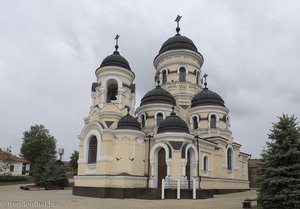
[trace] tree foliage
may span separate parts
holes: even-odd
[[[36,179],[36,184],[44,187],[50,189],[58,187],[63,187],[68,185],[68,180],[65,169],[63,165],[57,165],[54,161],[53,163],[49,163],[44,166],[44,170],[40,175],[38,181]]]
[[[50,164],[54,163],[54,159],[49,159],[47,155],[43,153],[42,154],[42,155],[37,158],[35,164],[33,172],[34,181],[36,185],[40,186],[40,180],[43,175],[43,174],[46,170],[46,167]]]
[[[51,159],[55,158],[56,154],[56,139],[51,135],[50,134],[48,129],[47,129],[42,125],[35,125],[30,127],[30,130],[24,132],[23,137],[23,142],[21,146],[21,153],[22,157],[30,161],[34,168],[36,162],[42,155],[47,158]]]
[[[70,158],[69,165],[74,173],[75,174],[77,174],[78,164],[79,152],[76,150],[75,149]]]
[[[273,124],[272,130],[269,135],[269,141],[266,143],[267,147],[263,152],[261,162],[258,169],[258,184],[259,188],[258,199],[258,203],[262,209],[268,209],[270,208],[275,209],[292,209],[300,208],[300,131],[298,126],[297,119],[293,116],[290,117],[284,114],[280,117],[278,122]]]
[[[5,175],[11,173],[9,172],[8,172],[10,168],[14,162],[13,155],[11,149],[11,147],[7,147],[7,148],[2,150],[3,154],[3,156],[1,168],[3,170],[4,174]]]

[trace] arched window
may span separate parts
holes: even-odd
[[[107,103],[111,103],[111,101],[117,100],[118,89],[118,85],[116,81],[114,80],[109,80],[107,83],[107,95],[106,99]]]
[[[200,76],[201,78],[200,72],[201,71],[196,71],[196,84],[199,85],[201,84],[201,79]]]
[[[163,70],[162,73],[162,84],[165,84],[167,81],[167,70]]]
[[[143,129],[145,127],[146,117],[145,119],[145,114],[141,114],[140,118],[141,126]]]
[[[97,157],[97,139],[94,135],[90,140],[88,150],[88,163],[96,163]]]
[[[162,121],[163,121],[163,114],[162,113],[158,113],[156,116],[156,126],[159,127],[160,126]]]
[[[193,124],[193,129],[198,129],[198,120],[197,116],[193,116],[192,120]]]
[[[216,115],[212,114],[214,115],[211,115],[210,120],[210,128],[216,128],[216,124],[217,120]]]
[[[233,168],[233,152],[231,148],[230,147],[227,151],[227,166],[228,170],[232,170]]]
[[[179,70],[179,81],[186,81],[186,69],[183,67],[182,66]]]
[[[203,171],[207,171],[208,169],[208,157],[206,156],[204,156],[203,161]]]
[[[228,115],[226,118],[226,129],[229,130],[230,128],[230,119]]]

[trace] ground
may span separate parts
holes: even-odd
[[[215,195],[215,198],[202,200],[150,200],[128,199],[105,199],[73,196],[71,190],[54,190],[48,191],[44,190],[36,191],[26,191],[19,189],[21,185],[7,185],[5,186],[0,186],[0,209],[5,208],[47,208],[70,209],[137,209],[197,209],[242,209],[242,203],[245,198],[256,198],[256,191],[253,190],[245,192],[222,195]]]

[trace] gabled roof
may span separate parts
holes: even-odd
[[[14,155],[12,155],[13,161],[16,162],[29,163],[31,162],[27,160],[16,156]],[[5,152],[1,150],[0,151],[0,160],[3,160],[5,156]]]

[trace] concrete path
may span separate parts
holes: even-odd
[[[106,199],[82,197],[78,196],[73,196],[71,190],[57,190],[47,191],[43,190],[37,191],[26,191],[19,189],[20,185],[11,185],[7,186],[0,186],[0,209],[15,208],[47,208],[70,209],[137,209],[242,209],[242,201],[246,198],[256,198],[256,191],[253,190],[245,192],[222,195],[215,195],[215,198],[202,200],[150,200],[128,199]]]

